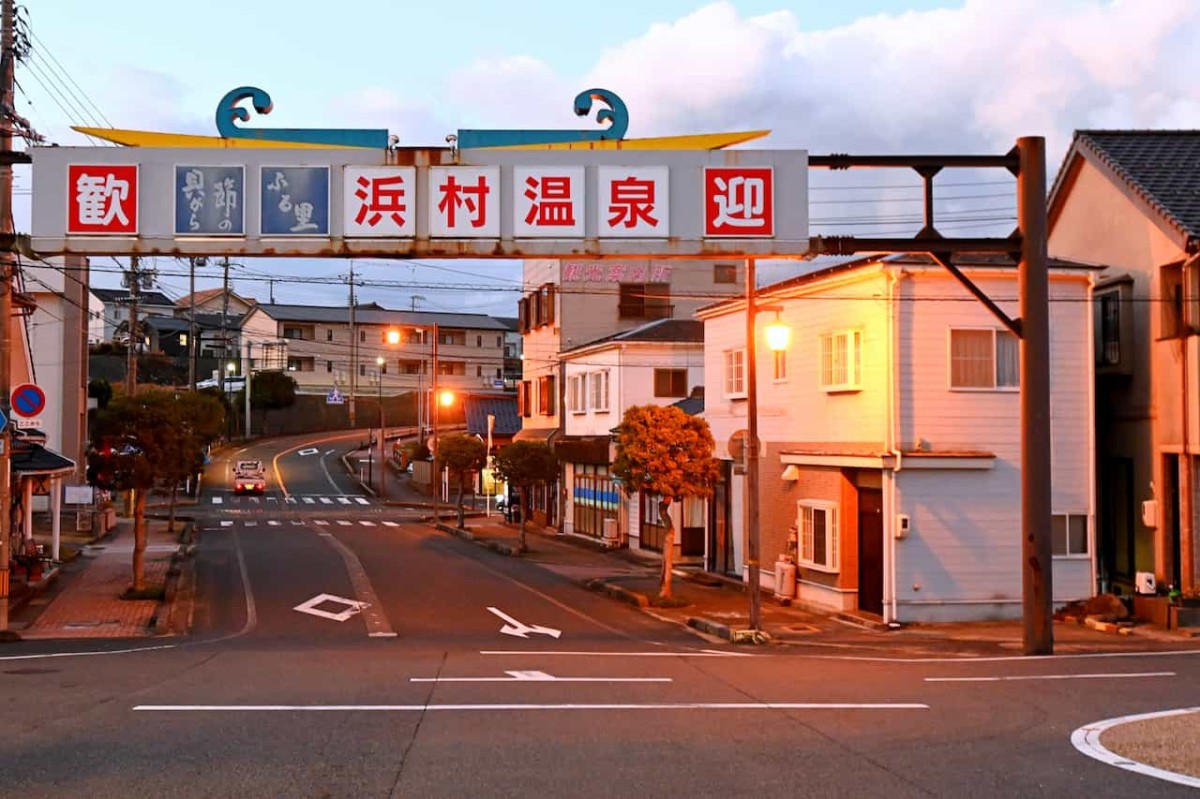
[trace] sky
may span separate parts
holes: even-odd
[[[791,0],[727,0],[723,2],[615,0],[589,5],[538,0],[427,2],[363,0],[340,4],[303,0],[214,0],[192,4],[137,0],[100,4],[85,0],[30,4],[23,18],[33,51],[17,68],[17,108],[50,143],[89,146],[70,124],[217,135],[212,117],[219,99],[234,86],[255,85],[270,93],[276,109],[252,127],[385,127],[405,145],[441,146],[457,128],[587,127],[570,109],[574,95],[601,86],[619,94],[630,109],[629,137],[768,128],[772,135],[749,146],[827,153],[1004,153],[1022,135],[1046,136],[1049,175],[1055,174],[1075,130],[1093,128],[1200,128],[1200,3],[1195,0]],[[360,300],[392,307],[515,315],[521,270],[519,262],[469,261],[438,263],[355,261]],[[920,193],[915,175],[874,170],[811,176],[810,213],[813,234],[908,234],[919,228]],[[237,293],[263,300],[331,305],[345,300],[346,286],[325,283],[349,272],[347,262],[254,259],[230,270]],[[1015,225],[1013,183],[992,172],[939,175],[939,207],[947,234],[997,236]],[[161,288],[175,297],[187,292],[186,267],[172,259],[157,259]],[[28,231],[29,174],[18,171],[17,228]],[[100,258],[92,281],[97,286],[119,285],[119,264]],[[804,267],[785,263],[763,269],[767,283]],[[200,270],[199,287],[217,286],[215,268]]]

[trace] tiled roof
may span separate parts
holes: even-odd
[[[622,343],[635,342],[658,343],[689,343],[702,344],[704,340],[704,325],[702,321],[694,319],[669,318],[652,321],[626,331],[610,335],[564,350],[564,353],[591,347],[603,343]]]
[[[486,441],[487,431],[487,415],[495,415],[493,438],[509,438],[521,429],[521,418],[517,412],[516,396],[488,397],[467,395],[464,399],[464,413],[468,432],[483,437]]]
[[[497,319],[486,315],[396,310],[387,310],[373,304],[369,306],[356,306],[356,322],[366,325],[426,326],[435,324],[448,328],[504,331],[508,329],[504,323]],[[267,303],[256,306],[276,321],[290,321],[314,323],[335,323],[349,324],[349,309],[345,306],[336,307],[276,304]]]
[[[1075,146],[1071,150],[1083,149],[1107,166],[1153,209],[1189,237],[1200,238],[1200,130],[1084,130],[1076,132]]]

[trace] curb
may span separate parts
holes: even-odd
[[[520,557],[524,551],[520,547],[506,544],[492,540],[480,539],[467,530],[440,523],[435,523],[435,528],[441,531],[449,533],[465,540],[470,541],[482,547],[510,557]]]
[[[164,599],[159,604],[149,625],[156,636],[172,634],[186,634],[189,630],[195,600],[194,579],[195,527],[193,521],[188,519],[179,535],[179,549],[172,555],[164,588]],[[181,623],[181,616],[187,619]]]
[[[603,578],[593,578],[585,583],[585,587],[593,591],[604,594],[610,597],[642,609],[649,608],[649,598],[642,593],[633,591],[616,584],[608,582]]]
[[[705,633],[711,635],[727,640],[733,641],[733,634],[731,628],[727,625],[701,617],[688,617],[686,624],[689,627]]]

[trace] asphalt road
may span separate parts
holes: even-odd
[[[268,442],[229,457],[259,457],[271,465],[269,494],[255,502],[228,493],[228,463],[213,463],[199,507],[198,601],[192,637],[97,643],[45,642],[0,648],[0,796],[358,797],[567,796],[1121,796],[1185,796],[1192,790],[1117,769],[1080,755],[1069,742],[1073,730],[1102,718],[1200,704],[1200,660],[1195,656],[888,662],[851,652],[818,658],[778,648],[736,648],[672,627],[520,559],[506,558],[428,528],[411,511],[384,507],[357,492],[336,458],[363,435],[331,440],[297,438]]]

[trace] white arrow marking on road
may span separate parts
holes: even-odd
[[[340,622],[347,620],[369,606],[367,603],[348,599],[329,594],[320,594],[292,609],[296,611]],[[319,609],[317,606],[328,602],[347,606],[340,612],[336,613]]]
[[[556,639],[561,636],[561,630],[535,625],[526,625],[516,620],[494,607],[488,607],[487,610],[508,623],[499,630],[503,634],[524,638],[528,638],[530,633],[547,635]]]
[[[630,677],[600,678],[584,677],[556,677],[540,671],[505,671],[510,677],[450,677],[410,678],[410,682],[553,682],[618,683],[654,683],[673,682],[672,678],[666,677]]]
[[[318,454],[319,450],[316,448],[308,448],[301,450],[296,453],[300,456],[306,456]]]

